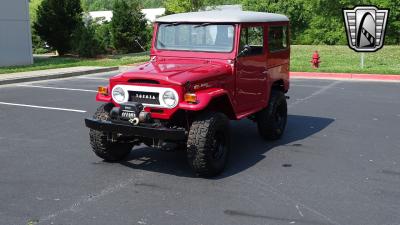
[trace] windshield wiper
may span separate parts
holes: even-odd
[[[174,26],[176,26],[180,24],[181,23],[174,22],[176,23],[172,23],[165,25],[165,27]]]
[[[194,28],[202,27],[207,26],[212,24],[210,23],[203,23],[201,24],[195,25]]]

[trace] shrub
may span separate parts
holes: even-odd
[[[81,57],[85,57],[90,58],[95,57],[100,54],[105,52],[101,45],[99,40],[96,37],[95,31],[96,25],[96,24],[91,21],[89,21],[86,25],[79,27],[75,32],[74,43],[76,43],[74,47],[75,50],[77,54]]]
[[[43,54],[47,53],[51,51],[46,45],[44,41],[42,41],[40,37],[36,34],[34,30],[32,32],[32,49],[34,54]]]
[[[41,40],[40,36],[37,34],[33,27],[33,25],[37,18],[36,16],[37,12],[37,10],[42,1],[43,0],[30,0],[29,3],[29,12],[31,24],[32,42],[32,49],[34,54],[42,54],[46,53],[50,51],[50,49],[46,48],[45,42]]]
[[[153,26],[149,25],[146,28],[146,36],[147,34],[146,40],[148,41],[142,45],[145,49],[146,51],[150,50],[151,46],[152,43],[151,43],[153,35]]]
[[[113,51],[112,39],[111,34],[111,27],[110,23],[106,22],[105,22],[101,24],[97,24],[94,26],[95,30],[95,37],[99,42],[100,47],[107,52],[110,53]]]

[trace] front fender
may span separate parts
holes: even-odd
[[[196,92],[197,100],[197,104],[188,103],[184,102],[179,103],[179,108],[185,110],[195,111],[199,111],[205,109],[214,98],[224,95],[228,95],[227,91],[223,89],[217,88],[209,88],[211,89],[207,89]]]
[[[96,97],[96,101],[101,102],[112,102],[112,98],[111,95],[106,95],[108,96],[98,93],[97,93]]]

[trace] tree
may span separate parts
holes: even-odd
[[[82,0],[82,7],[83,7],[85,11],[92,11],[107,10],[111,10],[113,5],[113,0]]]
[[[329,44],[327,45],[343,44],[347,43],[346,38],[346,33],[344,24],[343,19],[343,14],[342,9],[348,7],[349,3],[344,4],[340,1],[324,0],[313,0],[311,1],[304,1],[305,4],[308,4],[308,12],[311,16],[307,20],[307,26],[305,30],[298,34],[301,40],[299,44]],[[359,0],[344,0],[347,1],[352,1],[354,2]]]
[[[386,8],[390,9],[390,11],[388,19],[388,23],[386,31],[386,36],[385,43],[390,44],[400,44],[400,0],[371,0],[371,3],[375,5],[380,8]]]
[[[113,0],[82,0],[82,7],[83,7],[85,11],[91,11],[108,10],[112,10],[113,6]],[[158,8],[163,6],[164,0],[142,0],[141,2],[140,0],[141,8]]]
[[[167,14],[179,13],[188,12],[197,11],[205,6],[205,1],[203,0],[166,0],[164,3],[166,10]]]
[[[203,10],[207,7],[218,6],[216,5],[235,4],[241,4],[242,0],[165,0],[164,2],[164,6],[166,9],[166,14],[180,13],[189,12],[194,12],[196,11]]]
[[[147,21],[144,16],[141,12],[140,7],[138,0],[115,0],[113,8],[113,17],[111,22],[111,26],[112,42],[115,48],[119,51],[124,53],[131,52],[138,52],[143,51],[142,46],[145,46],[148,40],[147,29]]]
[[[112,43],[111,24],[109,22],[105,22],[103,23],[96,23],[94,27],[95,27],[95,36],[96,38],[99,42],[101,49],[105,50],[107,52],[112,52],[113,48]]]
[[[42,1],[43,0],[30,0],[29,3],[29,10],[31,23],[34,23],[32,22],[37,20],[36,19],[37,10]]]
[[[47,52],[47,51],[45,48],[45,44],[37,34],[33,26],[33,25],[37,18],[37,10],[42,1],[43,0],[30,0],[29,3],[29,7],[30,19],[32,34],[32,48],[34,53],[39,54]]]
[[[80,4],[80,0],[43,0],[43,1],[38,8],[37,13],[37,19],[34,23],[34,29],[41,38],[43,40],[51,47],[58,51],[59,55],[63,55],[69,52],[72,48],[72,42],[74,31],[82,26],[83,26],[82,17],[82,9]]]
[[[159,0],[146,0],[141,2],[143,2],[143,8],[156,8],[163,7],[163,3],[164,5],[163,1]]]

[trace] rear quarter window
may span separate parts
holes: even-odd
[[[288,49],[288,30],[287,26],[271,26],[270,28],[269,26],[268,37],[268,41],[269,51],[272,52]]]

